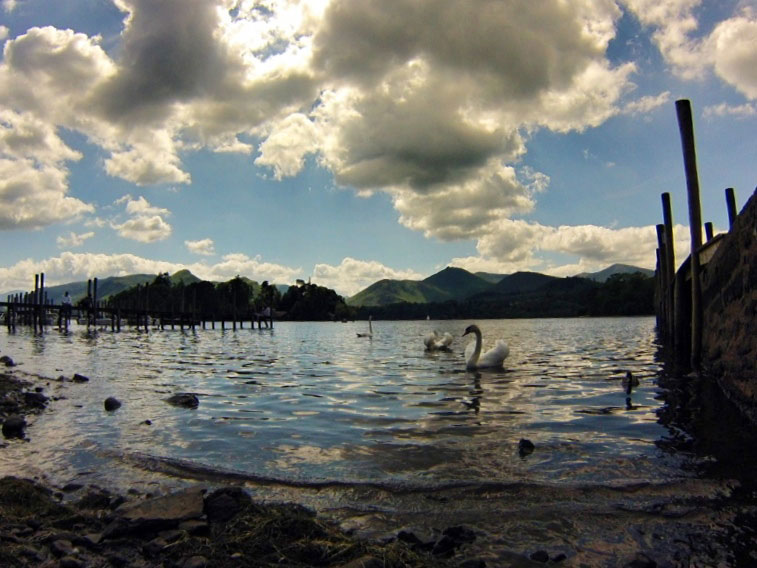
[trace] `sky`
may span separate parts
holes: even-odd
[[[703,220],[713,222],[717,233],[729,228],[723,189],[734,186],[739,210],[757,185],[757,0],[397,0],[378,2],[371,0],[1,0],[0,11],[0,292],[33,288],[34,274],[44,273],[48,285],[105,276],[190,270],[203,279],[223,281],[238,275],[283,285],[302,278],[349,296],[383,278],[420,280],[448,266],[502,274],[525,270],[560,276],[597,271],[617,262],[654,269],[657,224],[662,222],[661,193],[671,192],[678,261],[690,250],[686,185],[675,101],[689,98],[693,110]]]

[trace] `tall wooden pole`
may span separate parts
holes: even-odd
[[[666,258],[665,232],[663,223],[656,226],[658,242],[657,257],[657,268],[659,272],[657,280],[657,286],[658,304],[657,308],[658,316],[658,328],[665,334],[667,334],[669,325],[668,316],[668,307],[669,287],[670,277],[667,271]]]
[[[701,360],[702,315],[699,249],[702,244],[702,230],[700,193],[697,169],[693,121],[690,100],[683,99],[676,101],[676,107],[683,152],[687,187],[691,238],[691,286],[692,292],[691,303],[691,365],[694,371],[699,371]]]
[[[35,281],[34,292],[32,300],[31,316],[34,333],[36,334],[38,323],[38,317],[39,313],[37,305],[39,301],[39,274],[35,274]]]
[[[675,321],[674,316],[674,293],[673,284],[676,275],[675,270],[675,250],[673,232],[673,222],[671,201],[671,197],[670,193],[666,192],[662,194],[662,202],[663,216],[665,231],[665,260],[668,278],[668,286],[665,292],[667,296],[666,303],[668,311],[667,315],[668,329],[667,328],[668,337],[673,337]]]
[[[725,189],[728,216],[729,220],[729,230],[733,225],[737,216],[737,212],[735,196],[734,188],[730,187]]]
[[[39,305],[38,309],[39,313],[39,328],[41,333],[44,329],[45,319],[45,277],[44,273],[40,273],[40,283],[39,296],[38,301]]]

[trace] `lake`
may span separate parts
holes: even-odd
[[[333,323],[276,322],[275,329],[92,332],[76,326],[66,335],[53,330],[35,337],[29,330],[0,331],[0,350],[18,362],[18,371],[54,378],[81,373],[91,379],[85,384],[51,382],[46,393],[66,397],[34,420],[28,431],[29,442],[12,443],[0,451],[0,473],[38,475],[60,486],[72,482],[135,488],[155,493],[186,484],[244,484],[258,499],[297,501],[371,537],[409,527],[428,532],[464,522],[482,532],[474,552],[496,564],[511,554],[539,548],[581,559],[610,565],[642,538],[629,527],[646,525],[641,512],[693,498],[708,505],[729,492],[728,480],[699,475],[697,466],[709,458],[673,447],[688,434],[659,418],[665,406],[654,317],[478,321],[486,343],[502,338],[511,346],[503,370],[467,372],[462,353],[471,336],[460,337],[469,321],[373,322],[373,338],[358,338],[356,333],[367,331],[367,322]],[[450,353],[425,353],[423,337],[434,329],[456,336]],[[172,406],[164,400],[177,392],[195,392],[200,402],[196,410]],[[641,383],[628,394],[621,381],[629,369]],[[124,404],[116,412],[105,412],[102,401],[112,395]],[[534,443],[533,453],[518,452],[521,438]]]

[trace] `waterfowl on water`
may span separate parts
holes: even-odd
[[[367,333],[357,333],[357,337],[362,338],[362,337],[366,337],[371,338],[372,336],[372,316],[369,316],[369,321],[368,319],[369,327],[369,332]]]
[[[630,370],[626,372],[626,376],[622,380],[622,384],[627,393],[630,394],[634,387],[637,387],[639,384],[639,379],[633,375],[633,374]]]
[[[446,332],[442,335],[436,330],[435,330],[424,338],[424,344],[427,351],[450,351],[450,346],[453,341],[453,337],[450,333]]]
[[[469,343],[465,351],[466,367],[469,371],[484,368],[497,368],[502,366],[504,360],[509,354],[509,348],[503,340],[499,339],[496,341],[494,347],[482,354],[482,334],[480,329],[477,325],[473,324],[466,328],[463,336],[471,333],[475,334],[475,341]]]

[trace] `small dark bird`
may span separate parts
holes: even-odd
[[[630,370],[626,372],[626,376],[622,379],[622,383],[625,390],[627,394],[631,394],[633,388],[639,386],[639,379],[633,375]]]

